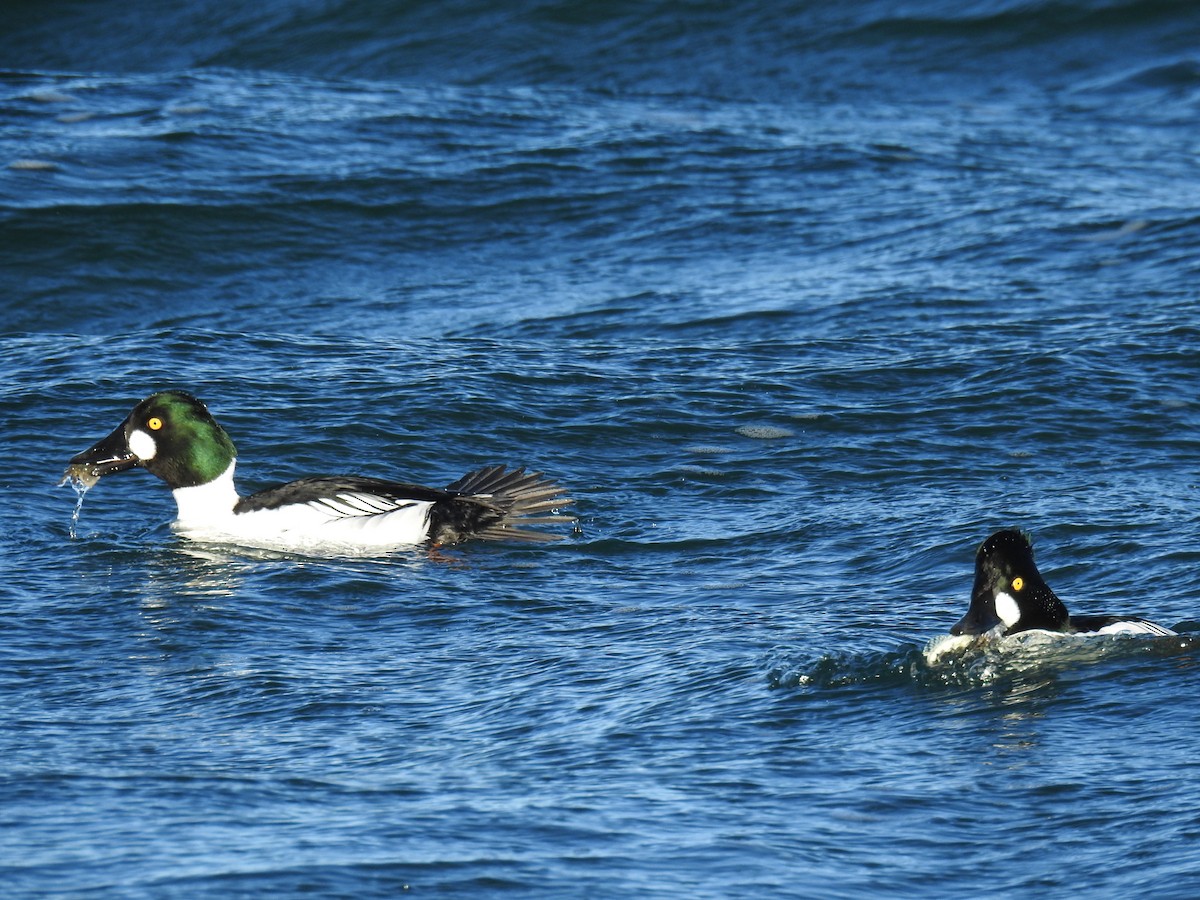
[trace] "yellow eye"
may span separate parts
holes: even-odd
[[[1022,590],[1024,585],[1024,581],[1022,577],[1018,576],[1013,579],[1011,585],[1013,590],[1018,591]]]
[[[161,429],[163,425],[161,418],[157,417],[150,417],[147,422],[147,426],[152,430],[156,431]]]

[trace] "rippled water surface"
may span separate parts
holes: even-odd
[[[0,626],[0,878],[12,897],[471,896],[588,897],[1195,896],[1200,892],[1200,816],[1191,797],[1197,779],[1200,384],[1198,149],[1200,11],[1177,2],[726,4],[519,3],[503,8],[470,1],[448,5],[271,2],[233,11],[215,4],[19,5],[0,13],[0,411],[6,452]],[[316,558],[189,543],[171,533],[171,494],[145,471],[106,477],[82,498],[57,482],[69,458],[109,432],[142,396],[169,387],[200,395],[237,442],[243,491],[312,473],[361,474],[443,486],[483,463],[528,464],[570,488],[580,526],[549,546],[479,544],[366,558]],[[975,546],[1000,526],[1031,531],[1045,577],[1073,611],[1138,613],[1179,630],[1179,638],[1020,643],[928,659],[923,650],[966,611]]]

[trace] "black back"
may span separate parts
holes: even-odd
[[[267,488],[241,499],[235,507],[235,514],[274,509],[294,503],[307,503],[335,499],[339,494],[354,493],[378,496],[399,505],[412,501],[438,502],[456,497],[454,493],[443,490],[373,478],[356,476],[314,476]]]

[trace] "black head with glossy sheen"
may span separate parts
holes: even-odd
[[[1025,534],[1015,529],[1006,529],[996,532],[981,544],[976,555],[974,583],[969,611],[950,631],[955,635],[984,634],[999,625],[1005,625],[1004,633],[1013,633],[1033,629],[1064,631],[1068,628],[1068,610],[1046,583],[1035,565],[1031,542]],[[997,598],[1006,594],[1013,602],[1008,604],[1002,597],[998,609]]]
[[[172,488],[187,487],[208,483],[223,473],[237,455],[232,441],[199,400],[183,391],[165,391],[151,396],[140,402],[114,431],[95,445],[71,459],[71,465],[87,466],[94,476],[103,476],[141,466],[164,481]]]

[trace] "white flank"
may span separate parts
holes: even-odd
[[[1169,629],[1151,622],[1137,621],[1123,621],[1108,625],[1099,629],[1094,633],[1102,635],[1135,634],[1161,636],[1172,636],[1178,634]]]
[[[994,602],[996,611],[999,618],[1006,626],[1011,627],[1017,623],[1021,616],[1020,610],[1018,605],[1014,598],[1009,594],[1005,592],[1000,592],[996,594]]]
[[[228,543],[268,549],[317,553],[405,547],[422,543],[428,538],[429,501],[397,501],[371,494],[348,492],[327,499],[272,509],[233,513],[239,498],[234,485],[235,460],[218,479],[204,485],[177,489],[173,492],[178,506],[178,517],[172,526],[179,534],[194,540],[217,543]]]

